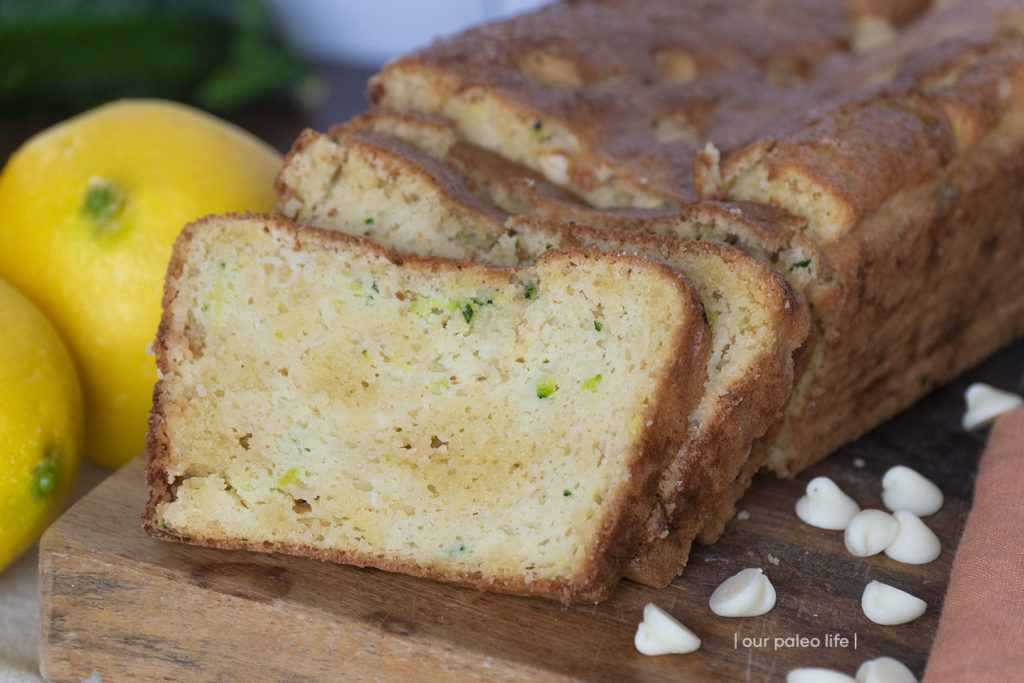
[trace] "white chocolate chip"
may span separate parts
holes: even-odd
[[[765,614],[774,607],[776,600],[776,591],[768,578],[760,568],[749,568],[743,570],[721,583],[710,596],[709,605],[713,613],[720,616],[733,617],[749,617]]]
[[[539,163],[542,171],[552,183],[559,185],[566,185],[569,181],[568,173],[569,163],[569,159],[567,155],[561,152],[553,152],[540,156]]]
[[[693,652],[700,647],[701,641],[695,634],[662,609],[652,603],[648,603],[643,609],[643,620],[639,623],[634,640],[636,649],[646,655],[681,654]]]
[[[1024,404],[1024,399],[1018,395],[997,389],[989,385],[981,383],[976,383],[969,386],[965,393],[967,409],[963,417],[963,426],[966,431],[986,426],[1001,414]]]
[[[912,512],[902,510],[892,513],[899,523],[900,529],[896,538],[884,551],[886,555],[895,560],[909,564],[923,564],[935,560],[941,552],[941,544],[937,536]]]
[[[876,581],[872,581],[866,586],[862,595],[861,605],[866,616],[873,622],[884,625],[897,625],[912,621],[923,614],[927,606],[925,602],[919,598],[892,586]]]
[[[940,489],[935,484],[913,469],[901,465],[890,468],[882,478],[882,498],[885,505],[892,511],[907,510],[919,516],[925,516],[933,514],[939,510],[943,503],[943,495]]]
[[[890,657],[883,657],[872,660],[866,661],[858,668],[856,676],[857,683],[917,683],[917,679],[907,667],[897,660]]]
[[[846,494],[830,479],[826,477],[817,477],[809,482],[806,489],[806,495],[800,498],[796,504],[796,514],[801,520],[810,525],[831,530],[844,530],[849,521],[860,509],[856,502]]]
[[[786,683],[856,683],[855,679],[848,675],[829,669],[814,667],[803,667],[790,670],[787,674],[786,679]]]
[[[869,509],[858,512],[851,520],[845,530],[844,541],[847,550],[853,555],[859,557],[867,557],[883,551],[894,542],[900,532],[900,524],[894,516],[880,510]]]

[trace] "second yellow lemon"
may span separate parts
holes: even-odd
[[[273,178],[282,162],[277,152],[253,136],[217,118],[194,109],[167,101],[129,100],[109,104],[55,126],[26,142],[10,159],[0,176],[0,276],[6,277],[44,310],[67,342],[79,370],[85,398],[86,453],[101,463],[120,466],[142,450],[152,389],[156,374],[154,359],[145,352],[158,326],[163,280],[173,241],[185,222],[210,213],[247,210],[268,211],[274,206]]]
[[[52,325],[29,300],[0,278],[0,434],[0,572],[26,549],[55,515],[60,512],[71,490],[80,455],[82,430],[82,400],[79,385],[71,359]]]

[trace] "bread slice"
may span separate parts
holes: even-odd
[[[161,376],[156,388],[148,440],[150,497],[143,524],[152,536],[220,547],[284,552],[450,581],[489,590],[553,598],[564,602],[600,600],[608,595],[634,554],[662,473],[687,436],[687,417],[700,398],[710,343],[697,296],[677,271],[624,254],[585,250],[547,253],[530,268],[502,268],[408,255],[336,232],[298,226],[282,217],[252,214],[208,217],[187,226],[175,244],[166,282],[164,312],[154,347]]]
[[[278,178],[279,210],[297,220],[371,238],[428,254],[448,254],[488,262],[506,263],[529,262],[547,252],[584,246],[634,253],[643,258],[679,268],[701,295],[711,327],[715,347],[706,369],[707,378],[700,403],[690,417],[691,427],[686,441],[661,479],[658,504],[650,510],[642,547],[630,565],[628,576],[649,585],[664,586],[684,568],[692,540],[699,535],[710,542],[718,537],[753,475],[765,462],[767,448],[752,451],[753,444],[769,441],[794,381],[794,358],[810,331],[805,303],[770,269],[730,247],[703,242],[683,242],[643,233],[575,225],[525,216],[508,217],[481,203],[468,187],[473,183],[433,156],[448,154],[428,129],[403,118],[385,117],[411,129],[367,128],[367,116],[358,121],[334,129],[332,137],[306,130],[297,140]],[[424,147],[415,147],[381,130],[400,132]]]

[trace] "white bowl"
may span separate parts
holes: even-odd
[[[270,0],[269,6],[285,38],[299,54],[318,61],[343,62],[365,66],[377,66],[415,48],[427,45],[436,37],[452,34],[467,26],[530,9],[544,4],[547,0]]]

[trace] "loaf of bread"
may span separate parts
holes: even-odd
[[[722,238],[777,267],[809,301],[819,342],[795,393],[768,462],[779,474],[794,474],[857,437],[1024,333],[1024,193],[1024,22],[1018,0],[863,2],[828,0],[816,2],[725,0],[711,4],[648,0],[639,2],[565,2],[446,38],[387,65],[370,83],[371,100],[400,136],[410,128],[401,116],[424,115],[446,134],[433,136],[434,153],[473,178],[479,194],[504,210],[689,237]],[[718,228],[708,232],[699,217],[714,214]],[[736,222],[720,213],[736,210]]]
[[[693,538],[712,541],[720,534],[755,471],[762,466],[794,380],[794,356],[809,333],[809,317],[804,303],[773,270],[728,246],[668,239],[636,231],[601,229],[526,216],[509,217],[484,204],[470,191],[471,181],[434,157],[444,146],[433,123],[404,118],[401,131],[389,127],[395,118],[370,115],[336,129],[331,137],[306,130],[295,143],[276,182],[281,199],[278,210],[297,221],[362,236],[423,255],[444,255],[491,263],[530,263],[546,252],[582,247],[629,252],[649,260],[670,265],[684,273],[700,295],[711,327],[714,351],[708,361],[702,399],[691,416],[688,439],[662,477],[657,505],[651,510],[642,543],[626,575],[649,585],[664,586],[683,570]]]
[[[170,270],[166,314],[156,346],[162,374],[152,420],[148,530],[155,535],[222,546],[281,550],[566,601],[601,598],[622,573],[651,585],[664,585],[684,567],[691,542],[717,539],[754,472],[763,466],[791,476],[885,420],[1024,332],[1024,17],[1018,0],[905,1],[821,0],[812,7],[787,0],[565,2],[443,39],[386,66],[369,84],[374,110],[321,135],[303,132],[279,176],[280,213],[328,232],[267,217],[212,219],[185,230]],[[567,483],[563,502],[598,506],[581,527],[572,516],[566,545],[536,536],[554,530],[497,526],[477,508],[423,498],[409,513],[379,496],[411,483],[372,457],[380,441],[389,459],[467,444],[450,436],[434,394],[404,391],[425,378],[399,354],[375,357],[360,336],[345,342],[383,374],[351,383],[362,367],[323,362],[324,340],[346,329],[333,302],[346,291],[345,322],[352,305],[384,301],[352,269],[384,273],[378,285],[439,277],[430,295],[424,344],[496,319],[498,297],[477,294],[480,285],[523,290],[539,268],[580,274],[602,292],[625,269],[628,283],[682,271],[695,290],[674,278],[679,301],[699,295],[709,329],[673,316],[692,336],[675,347],[689,382],[670,389],[664,367],[647,378],[661,387],[645,409],[659,411],[649,430],[616,443],[620,459],[603,471],[631,474],[596,499],[581,500]],[[580,469],[595,455],[580,434],[606,434],[635,404],[529,414],[521,424],[504,412],[476,413],[504,395],[487,373],[456,405],[490,435],[518,427],[517,438],[536,447],[533,421],[583,451]],[[340,470],[353,507],[321,516],[317,464],[354,453],[361,468]],[[530,520],[553,509],[546,495],[550,461],[538,460],[544,475],[524,482],[514,470],[488,490],[500,499],[506,482],[526,486],[515,514]],[[439,529],[469,513],[464,529],[408,547],[381,521],[432,513]],[[269,354],[266,334],[302,331],[298,318],[318,321],[285,365]],[[363,400],[360,390],[380,389],[364,435],[334,401]],[[252,351],[230,392],[218,385],[232,354]],[[608,376],[579,369],[573,380],[586,399]],[[217,270],[248,252],[271,254],[256,268]],[[566,364],[585,361],[590,348],[565,334]],[[388,420],[390,407],[399,406],[430,438]],[[566,394],[557,380],[531,399],[546,407]],[[588,339],[609,329],[595,311],[579,333]],[[424,318],[409,296],[391,320]],[[414,473],[462,485],[463,479],[439,468]],[[465,554],[502,545],[486,562]],[[637,291],[638,308],[666,303]],[[283,263],[305,275],[277,281]],[[633,348],[600,346],[602,353],[637,355]],[[395,324],[369,337],[383,347]],[[522,530],[524,545],[505,541]]]
[[[175,244],[164,295],[164,312],[154,347],[161,375],[156,387],[148,441],[151,496],[143,521],[150,535],[219,547],[279,551],[440,579],[497,591],[549,597],[567,602],[600,600],[616,585],[638,545],[662,475],[688,435],[688,417],[701,398],[710,341],[699,300],[678,271],[631,256],[588,249],[544,253],[532,267],[506,268],[411,256],[337,232],[299,226],[279,216],[250,214],[206,218],[186,226]]]

